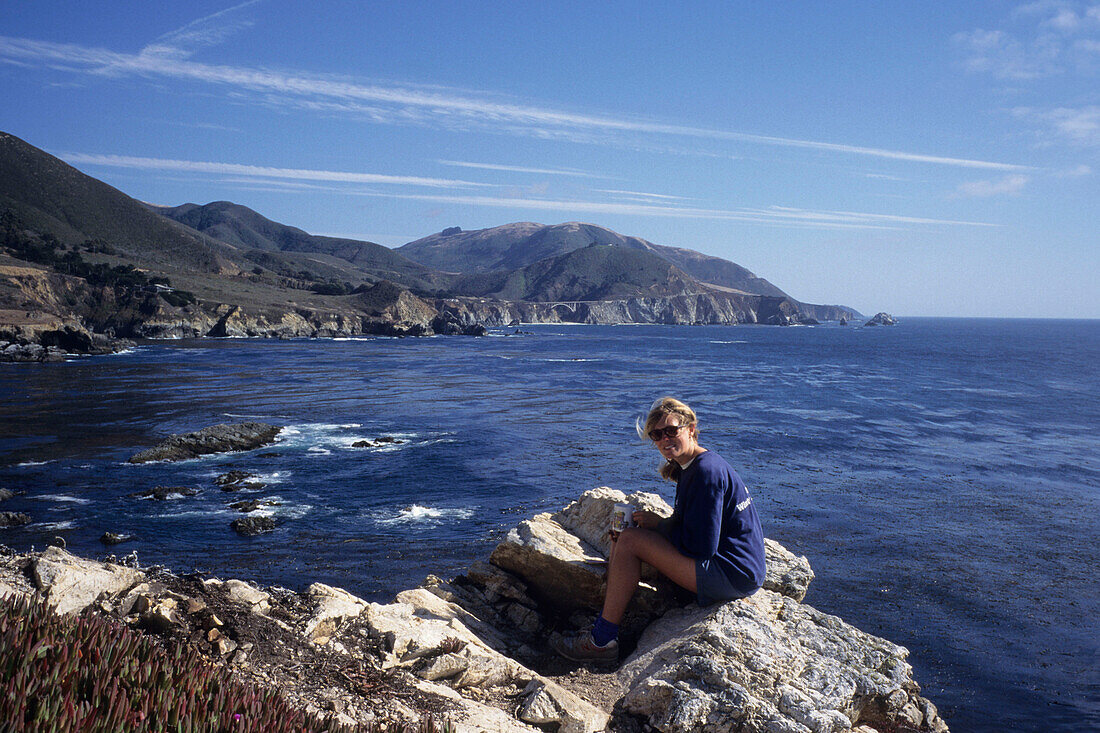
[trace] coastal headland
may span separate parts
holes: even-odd
[[[223,337],[304,338],[372,334],[393,336],[482,335],[486,329],[524,323],[790,325],[851,321],[862,316],[850,307],[803,303],[740,265],[691,250],[656,244],[591,224],[572,222],[550,225],[522,222],[469,232],[453,226],[393,250],[371,242],[312,235],[229,201],[159,207],[136,200],[10,134],[0,133],[0,360],[45,361],[120,348],[119,339]]]

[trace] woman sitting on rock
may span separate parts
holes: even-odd
[[[555,640],[553,646],[560,655],[578,661],[615,662],[618,656],[617,628],[640,580],[642,562],[649,564],[675,583],[696,594],[699,606],[746,597],[760,588],[766,575],[762,527],[746,485],[722,457],[698,445],[698,419],[690,407],[675,398],[665,397],[654,402],[638,435],[652,440],[666,462],[660,470],[662,477],[677,482],[673,515],[667,519],[648,511],[635,511],[632,518],[637,527],[627,528],[613,543],[609,562],[606,593],[602,610],[590,632]]]

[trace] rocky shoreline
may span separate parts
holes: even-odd
[[[279,688],[289,701],[316,716],[345,723],[446,719],[459,731],[726,731],[801,733],[948,731],[932,703],[921,696],[903,647],[865,633],[802,602],[813,576],[809,563],[769,539],[766,587],[748,599],[704,608],[682,602],[657,576],[647,576],[622,627],[623,659],[615,671],[582,666],[559,659],[547,649],[551,637],[586,625],[602,594],[602,561],[607,555],[606,521],[613,503],[625,501],[666,514],[671,510],[657,495],[598,488],[587,492],[557,513],[536,515],[512,529],[486,560],[475,562],[464,574],[447,582],[430,575],[420,587],[400,592],[391,604],[370,603],[339,589],[315,583],[302,592],[255,587],[243,581],[174,575],[160,568],[138,568],[135,562],[100,562],[75,557],[58,548],[0,557],[0,594],[39,592],[61,612],[96,612],[172,643],[188,644],[251,683]]]
[[[823,320],[843,320],[851,311],[835,306],[811,306],[783,297],[710,290],[669,296],[639,296],[593,301],[532,302],[470,297],[440,298],[417,294],[392,282],[382,281],[346,296],[328,297],[323,305],[214,302],[204,298],[181,298],[172,290],[120,292],[106,288],[92,288],[80,279],[32,267],[0,266],[0,274],[22,306],[0,303],[0,361],[58,361],[72,355],[113,353],[132,345],[125,339],[166,339],[220,337],[245,338],[321,338],[379,335],[387,336],[484,335],[488,329],[531,323],[709,325],[811,325]]]

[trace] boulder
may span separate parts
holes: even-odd
[[[567,611],[583,608],[597,608],[602,604],[604,563],[611,550],[608,529],[613,504],[624,503],[665,516],[671,515],[671,508],[659,495],[643,492],[628,495],[603,486],[586,492],[555,515],[541,514],[522,522],[507,534],[490,556],[490,562],[524,579],[535,599]],[[773,540],[765,539],[767,571],[764,587],[802,601],[814,576],[807,559],[790,552]],[[642,585],[634,598],[631,610],[655,615],[672,607],[671,585],[650,567],[644,565]]]
[[[502,644],[501,631],[493,628],[458,604],[444,600],[425,588],[401,592],[393,604],[368,603],[361,616],[373,635],[381,639],[387,656],[383,663],[387,667],[403,666],[411,669],[426,683],[433,683],[438,690],[444,680],[451,690],[473,691],[517,685],[522,688],[534,685],[541,690],[545,699],[531,715],[541,717],[544,724],[556,725],[561,732],[588,733],[604,730],[609,718],[607,713],[584,701],[555,682],[541,676],[493,648]],[[526,730],[513,718],[506,730]]]
[[[50,547],[33,561],[33,575],[36,586],[58,613],[64,613],[81,610],[105,595],[114,595],[126,590],[141,581],[145,577],[142,571],[115,564],[98,562],[77,557],[57,547]]]
[[[199,490],[196,488],[181,486],[158,486],[153,488],[131,494],[131,496],[142,498],[150,498],[161,501],[198,495]]]
[[[127,535],[123,535],[107,531],[100,537],[100,542],[108,546],[120,544],[131,538]]]
[[[243,500],[230,503],[228,507],[243,513],[249,513],[264,507],[278,506],[278,502],[273,500],[265,500],[253,499],[251,500]]]
[[[195,432],[173,435],[163,441],[153,448],[140,452],[129,459],[129,463],[141,463],[153,461],[173,461],[191,459],[202,455],[236,451],[251,450],[273,442],[280,431],[281,427],[258,422],[247,422],[243,423],[214,425]]]
[[[307,639],[315,643],[323,645],[329,641],[342,621],[359,616],[366,607],[367,602],[342,589],[333,587],[320,583],[314,583],[309,587],[307,595],[314,604],[313,616],[306,622],[303,632]]]
[[[243,489],[252,490],[259,490],[267,486],[262,482],[254,480],[259,477],[255,474],[239,470],[232,470],[215,478],[215,484],[219,486],[224,491],[229,492]]]
[[[6,488],[0,488],[0,501],[5,501],[14,497],[15,493],[11,490]]]
[[[230,524],[231,528],[239,534],[243,536],[254,536],[273,531],[276,526],[274,518],[263,516],[249,516],[242,518],[233,520]]]
[[[832,616],[777,593],[761,590],[749,598],[702,609],[692,607],[671,611],[644,631],[636,651],[617,672],[626,690],[622,707],[664,733],[738,730],[747,733],[840,733],[862,723],[880,730],[919,729],[941,733],[948,729],[929,702],[921,698],[903,647],[863,632]]]
[[[0,512],[0,528],[7,527],[17,526],[29,523],[31,519],[27,514],[18,512],[6,512]]]
[[[223,586],[230,600],[249,606],[253,611],[266,612],[269,605],[270,594],[247,582],[237,579],[231,579],[224,582]]]

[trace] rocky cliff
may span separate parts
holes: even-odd
[[[173,576],[164,572],[76,558],[58,549],[0,558],[0,595],[38,591],[61,613],[85,610],[118,619],[134,627],[201,650],[215,663],[227,665],[248,682],[278,687],[291,703],[339,723],[446,719],[458,732],[615,731],[802,733],[948,731],[933,704],[921,696],[903,647],[863,632],[802,602],[813,576],[808,561],[767,540],[768,573],[764,588],[749,598],[703,608],[680,600],[652,571],[646,574],[619,635],[625,655],[615,671],[577,666],[548,653],[549,638],[588,623],[602,596],[602,561],[608,553],[607,524],[612,504],[624,501],[665,514],[671,510],[657,495],[592,489],[556,514],[539,514],[512,528],[491,555],[448,583],[430,575],[421,587],[400,592],[391,604],[369,603],[337,588],[314,583],[305,592],[257,588],[243,581]]]

